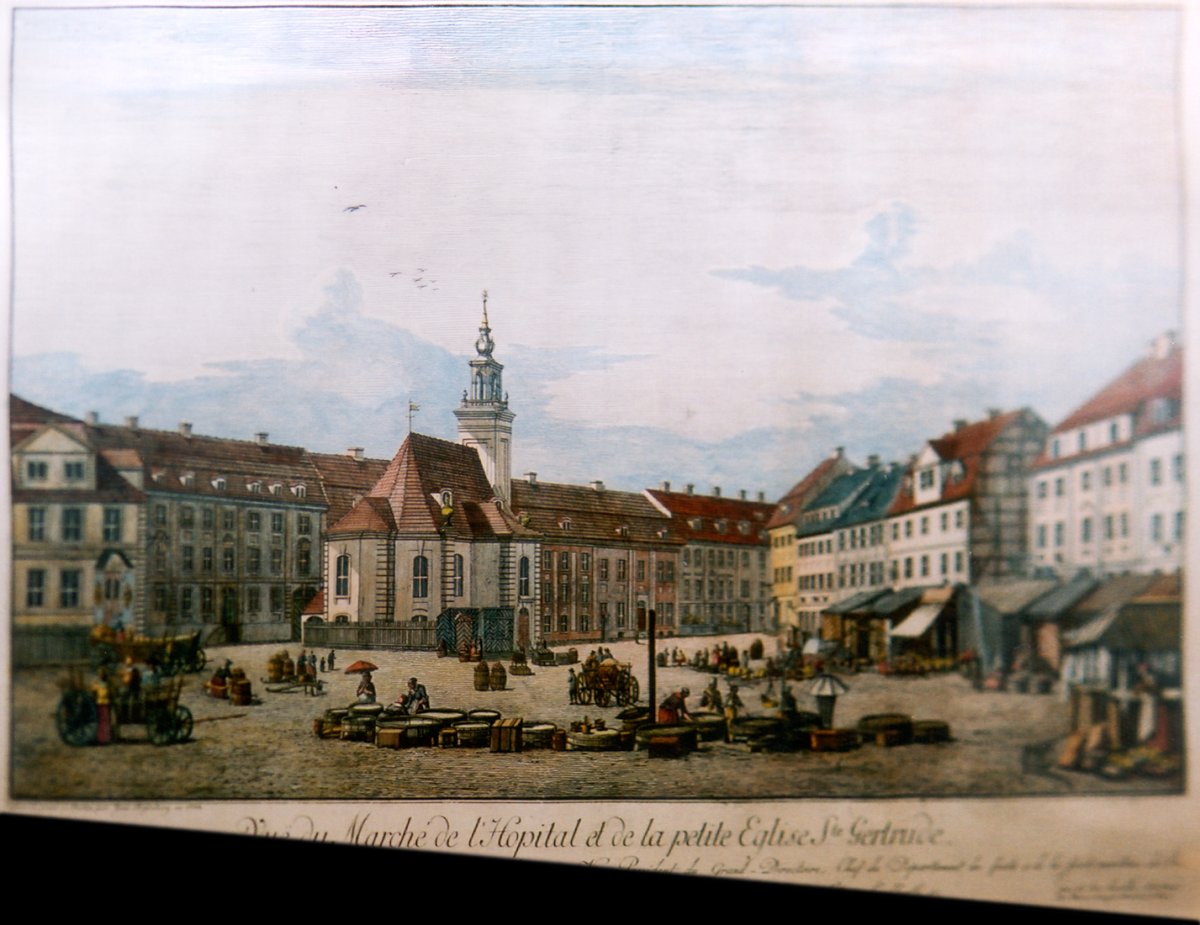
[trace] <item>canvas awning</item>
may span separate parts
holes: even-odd
[[[941,603],[920,604],[897,626],[892,629],[891,636],[896,637],[916,639],[924,635],[933,624],[941,613],[945,605]]]

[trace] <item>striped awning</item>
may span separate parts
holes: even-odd
[[[898,625],[891,630],[892,637],[910,638],[915,639],[924,635],[936,620],[943,610],[945,605],[941,603],[919,605]]]

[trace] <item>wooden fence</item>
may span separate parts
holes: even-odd
[[[89,629],[85,627],[32,626],[28,627],[13,627],[12,632],[12,657],[14,667],[31,667],[45,665],[57,665],[88,661],[90,657]]]
[[[350,649],[369,648],[431,650],[436,648],[436,625],[431,622],[352,623],[342,624],[318,623],[310,621],[303,626],[303,646],[320,649],[325,647]]]

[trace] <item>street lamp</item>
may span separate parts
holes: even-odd
[[[822,729],[833,729],[833,717],[836,700],[838,695],[849,690],[848,686],[837,677],[827,672],[822,672],[809,683],[809,692],[816,698]]]

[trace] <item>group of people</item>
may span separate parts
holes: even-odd
[[[430,700],[426,687],[415,677],[410,677],[406,690],[400,693],[392,704],[387,707],[388,712],[397,712],[403,715],[410,715],[425,712],[430,709]],[[375,703],[378,698],[371,671],[362,671],[356,694],[356,703]]]
[[[313,680],[317,676],[318,670],[322,673],[335,670],[336,651],[331,649],[328,656],[318,658],[315,650],[307,653],[301,648],[295,664],[296,676],[303,681],[306,677]]]

